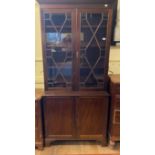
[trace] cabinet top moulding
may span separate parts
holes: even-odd
[[[104,3],[110,4],[115,3],[118,1],[116,0],[36,0],[41,4],[82,4],[80,3],[85,4],[102,4],[100,3],[106,4]]]
[[[61,8],[65,8],[66,5],[66,8],[70,8],[71,6],[71,8],[76,7],[77,9],[78,5],[81,9],[82,7],[85,8],[86,6],[90,8],[91,7],[99,7],[101,8],[106,7],[104,8],[109,7],[107,8],[111,7],[115,9],[117,4],[117,0],[36,0],[39,2],[40,6],[40,8],[55,8],[55,7],[59,8],[63,7]],[[107,5],[108,3],[108,7]]]

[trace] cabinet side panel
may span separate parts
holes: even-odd
[[[40,104],[42,104],[39,102],[42,102],[38,99],[36,99],[35,102],[35,147],[37,147],[41,149],[43,148],[43,138],[42,127],[41,112],[41,108]]]

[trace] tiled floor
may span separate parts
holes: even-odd
[[[83,154],[81,155],[93,154],[97,155],[98,154],[105,154],[118,155],[120,151],[119,150],[119,145],[118,143],[117,147],[113,148],[111,146],[103,147],[99,144],[101,143],[93,142],[85,142],[69,141],[65,142],[59,141],[54,143],[50,146],[49,147],[45,147],[43,151],[35,150],[36,155],[66,155]]]

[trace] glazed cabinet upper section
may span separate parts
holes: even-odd
[[[41,7],[42,38],[43,44],[44,71],[45,85],[45,90],[53,89],[66,88],[74,90],[87,89],[93,88],[98,89],[104,89],[106,82],[108,69],[109,55],[110,41],[112,22],[112,9],[107,5],[100,6],[96,7],[92,6],[66,5],[48,5],[48,8],[46,5]]]

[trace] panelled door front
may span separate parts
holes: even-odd
[[[74,109],[73,98],[71,97],[45,97],[44,100],[43,108],[44,110],[44,123],[45,129],[44,134],[46,139],[51,138],[55,139],[56,138],[60,139],[64,137],[68,138],[72,138],[74,134]]]
[[[77,117],[78,117],[77,121],[78,131],[78,135],[82,138],[87,138],[95,136],[101,137],[106,135],[107,121],[107,120],[108,102],[107,97],[91,97],[87,96],[89,97],[81,97],[78,99],[77,108]]]

